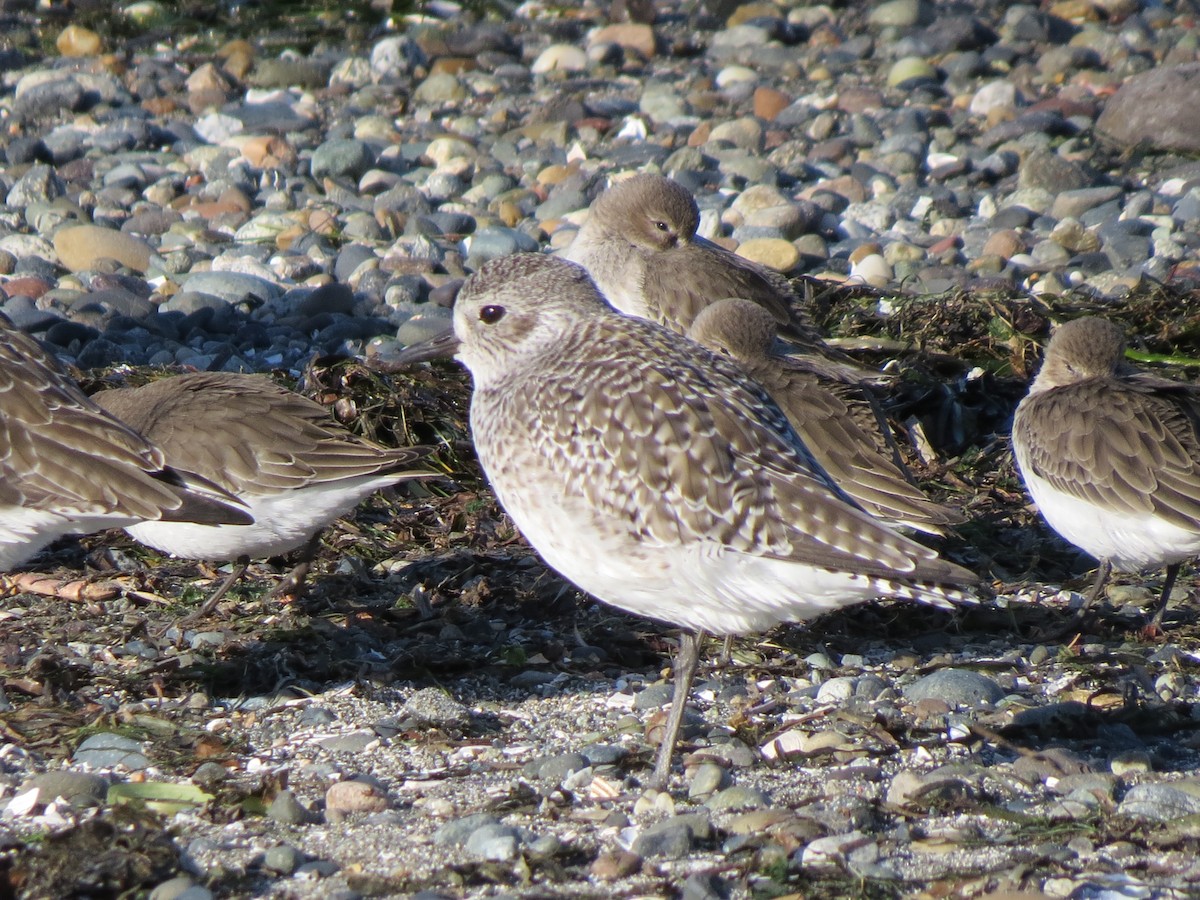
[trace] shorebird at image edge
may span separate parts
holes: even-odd
[[[0,572],[22,564],[58,537],[133,525],[143,521],[201,522],[213,525],[252,522],[252,516],[236,498],[205,478],[170,466],[159,447],[88,399],[49,352],[0,313]]]
[[[1083,613],[1097,600],[1112,569],[1134,572],[1165,565],[1167,575],[1148,628],[1159,628],[1182,562],[1200,556],[1200,388],[1192,384],[1174,381],[1137,369],[1124,361],[1125,335],[1117,325],[1099,317],[1086,317],[1061,324],[1052,335],[1041,367],[1014,416],[1012,439],[1015,460],[1027,488],[1043,517],[1063,538],[1101,561],[1095,581],[1085,600]]]

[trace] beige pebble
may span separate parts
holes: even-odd
[[[873,242],[867,242],[856,247],[851,251],[848,258],[853,267],[869,256],[883,253],[881,246],[877,243]]]
[[[755,238],[744,242],[738,247],[737,252],[742,257],[782,273],[788,272],[795,268],[800,261],[800,252],[792,243],[781,238]]]
[[[994,255],[1006,260],[1017,254],[1024,252],[1027,248],[1024,240],[1015,230],[1005,229],[996,232],[989,236],[982,249],[983,255]]]
[[[851,266],[850,273],[851,281],[856,281],[868,284],[873,288],[882,288],[892,280],[892,266],[888,265],[888,260],[876,253],[871,253],[870,256],[863,257],[858,263]]]
[[[229,74],[238,79],[245,79],[253,67],[255,58],[255,52],[253,46],[247,41],[238,39],[228,42],[218,49],[216,56],[222,61],[222,68]]]
[[[390,808],[390,803],[383,788],[366,781],[354,780],[335,782],[326,792],[325,805],[327,816],[338,817],[346,814],[380,812]]]
[[[760,86],[755,89],[753,97],[753,109],[754,115],[767,121],[773,121],[780,112],[791,104],[789,96],[773,88]]]
[[[725,67],[717,73],[715,81],[717,87],[724,89],[737,84],[754,82],[758,80],[758,74],[750,67],[734,65]]]
[[[709,136],[709,142],[726,141],[741,149],[756,153],[762,151],[764,136],[762,124],[750,116],[730,121],[723,122],[713,127]]]
[[[1072,217],[1065,217],[1055,224],[1050,233],[1050,240],[1067,250],[1075,253],[1092,252],[1100,249],[1100,241],[1097,235],[1091,231],[1078,220]]]
[[[68,57],[94,56],[102,52],[102,40],[97,33],[77,25],[68,25],[59,35],[56,41],[56,47],[61,55]]]
[[[135,237],[115,230],[93,225],[79,225],[62,228],[54,235],[53,245],[62,265],[75,272],[93,268],[98,259],[110,258],[133,270],[144,273],[148,268],[152,250],[146,243]]]
[[[296,163],[297,153],[284,137],[277,135],[255,135],[245,139],[239,146],[240,154],[253,166],[261,169],[272,168],[288,168]]]
[[[642,859],[639,855],[626,850],[603,851],[593,862],[590,870],[593,877],[602,881],[611,881],[627,877],[639,871],[642,865]]]
[[[466,140],[453,137],[438,137],[429,142],[423,155],[431,161],[435,167],[441,167],[452,159],[461,157],[474,158],[477,154],[475,146]]]
[[[459,75],[463,73],[476,70],[478,66],[477,61],[471,58],[459,57],[439,57],[430,65],[430,75],[440,74]]]
[[[737,196],[731,204],[730,208],[745,215],[755,210],[759,210],[791,204],[791,200],[776,187],[772,185],[753,185],[748,187]]]
[[[887,83],[891,88],[914,79],[927,79],[936,78],[936,69],[923,58],[909,56],[896,61],[889,70],[887,76]]]
[[[586,71],[588,63],[587,54],[580,48],[570,44],[552,44],[540,53],[531,66],[531,71],[535,74],[543,74],[554,71],[577,72]]]
[[[588,46],[594,46],[598,44],[616,44],[625,49],[635,51],[647,59],[653,57],[656,49],[656,38],[653,30],[649,25],[633,23],[622,23],[599,28],[588,35]]]

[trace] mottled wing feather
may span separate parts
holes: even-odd
[[[141,387],[114,390],[95,395],[97,401],[139,429],[159,445],[172,464],[197,472],[238,494],[282,491],[355,477],[395,472],[419,459],[425,452],[414,448],[390,450],[360,438],[333,422],[326,408],[269,380],[266,376],[241,375],[225,373],[200,373],[166,378]]]
[[[1195,391],[1186,386],[1139,385],[1135,379],[1119,385],[1109,381],[1086,381],[1031,395],[1023,401],[1014,420],[1014,442],[1020,444],[1028,466],[1059,491],[1131,516],[1152,513],[1182,527],[1193,528],[1200,519],[1200,408]]]
[[[890,521],[902,522],[916,527],[945,525],[962,520],[961,514],[933,502],[911,483],[880,411],[860,385],[832,382],[813,373],[796,360],[772,358],[746,366],[750,375],[762,385],[783,410],[816,459],[838,485],[869,512]]]
[[[0,502],[30,509],[48,509],[67,515],[99,515],[116,511],[136,517],[158,518],[163,510],[179,509],[183,501],[173,489],[150,476],[163,468],[162,455],[139,434],[94,406],[34,340],[0,322]]]
[[[933,552],[897,534],[841,499],[767,395],[737,368],[713,357],[703,367],[686,354],[679,355],[652,329],[637,320],[605,318],[563,342],[537,376],[526,378],[527,389],[504,399],[502,414],[509,427],[523,422],[527,430],[517,441],[533,440],[529,456],[558,475],[566,489],[583,491],[589,505],[614,522],[627,522],[640,540],[672,545],[712,542],[749,553],[873,575],[891,576],[900,573],[934,581],[967,582],[972,575],[936,558]],[[629,329],[662,347],[663,360],[639,367],[597,351],[609,340],[619,347]],[[663,440],[634,442],[627,435],[657,435]],[[688,381],[686,396],[679,383]]]

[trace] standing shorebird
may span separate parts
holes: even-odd
[[[940,536],[945,526],[962,521],[961,513],[930,501],[911,481],[881,409],[867,388],[824,366],[819,358],[773,353],[778,324],[766,309],[745,299],[724,299],[705,307],[691,325],[687,335],[708,349],[730,356],[771,395],[814,456],[835,483],[865,510],[889,524]]]
[[[305,546],[300,564],[274,592],[279,593],[299,586],[306,574],[320,530],[377,490],[407,480],[435,475],[407,469],[431,449],[422,447],[388,449],[353,434],[335,423],[325,407],[271,381],[267,376],[226,373],[196,373],[164,378],[140,387],[100,391],[92,399],[154,440],[171,463],[201,473],[240,499],[253,512],[253,525],[213,526],[148,521],[125,528],[133,538],[163,552],[190,559],[236,560],[240,564],[195,615],[207,613],[245,570],[250,559],[277,556]]]
[[[0,572],[23,563],[57,538],[67,534],[81,534],[148,521],[179,523],[249,523],[252,517],[235,498],[211,482],[168,465],[160,448],[89,400],[49,353],[0,314]]]
[[[774,402],[736,366],[663,327],[613,311],[582,268],[555,257],[521,254],[487,262],[464,285],[453,308],[458,357],[472,373],[471,427],[477,454],[500,502],[545,562],[584,590],[617,608],[675,624],[683,629],[675,671],[675,695],[650,783],[661,788],[666,782],[703,635],[757,631],[877,597],[905,597],[940,605],[967,599],[962,589],[977,582],[975,576],[878,522],[846,500],[819,468]],[[424,358],[415,346],[408,359]]]
[[[1052,335],[1040,371],[1016,411],[1012,434],[1014,455],[1024,482],[1044,518],[1063,538],[1101,561],[1084,609],[1096,601],[1113,567],[1128,572],[1166,565],[1166,579],[1149,628],[1158,629],[1182,562],[1200,555],[1200,388],[1141,372],[1124,362],[1125,337],[1116,324],[1091,316],[1062,324]]]

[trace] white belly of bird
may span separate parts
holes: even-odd
[[[762,631],[780,623],[805,621],[820,614],[889,593],[873,579],[792,562],[731,551],[714,542],[699,541],[685,545],[669,545],[639,540],[625,529],[626,523],[602,520],[578,498],[551,497],[549,491],[514,489],[494,485],[498,498],[527,539],[552,568],[596,598],[625,611],[716,634]]]
[[[123,515],[67,516],[49,511],[2,505],[0,509],[0,571],[5,571],[25,561],[58,538],[68,534],[85,534],[116,527],[122,527],[135,520]]]
[[[395,476],[371,476],[335,482],[329,482],[274,494],[257,495],[243,494],[238,497],[248,508],[255,522],[248,525],[207,525],[156,521],[139,523],[125,529],[133,538],[162,552],[188,559],[232,560],[239,557],[264,558],[284,554],[305,544],[316,532],[355,507],[366,496],[397,481]]]
[[[1035,475],[1025,475],[1026,485],[1040,512],[1053,529],[1068,541],[1098,559],[1108,559],[1117,570],[1134,571],[1181,562],[1200,555],[1200,522],[1196,528],[1186,529],[1164,521],[1152,515],[1135,515],[1114,511],[1059,491],[1046,481]]]

